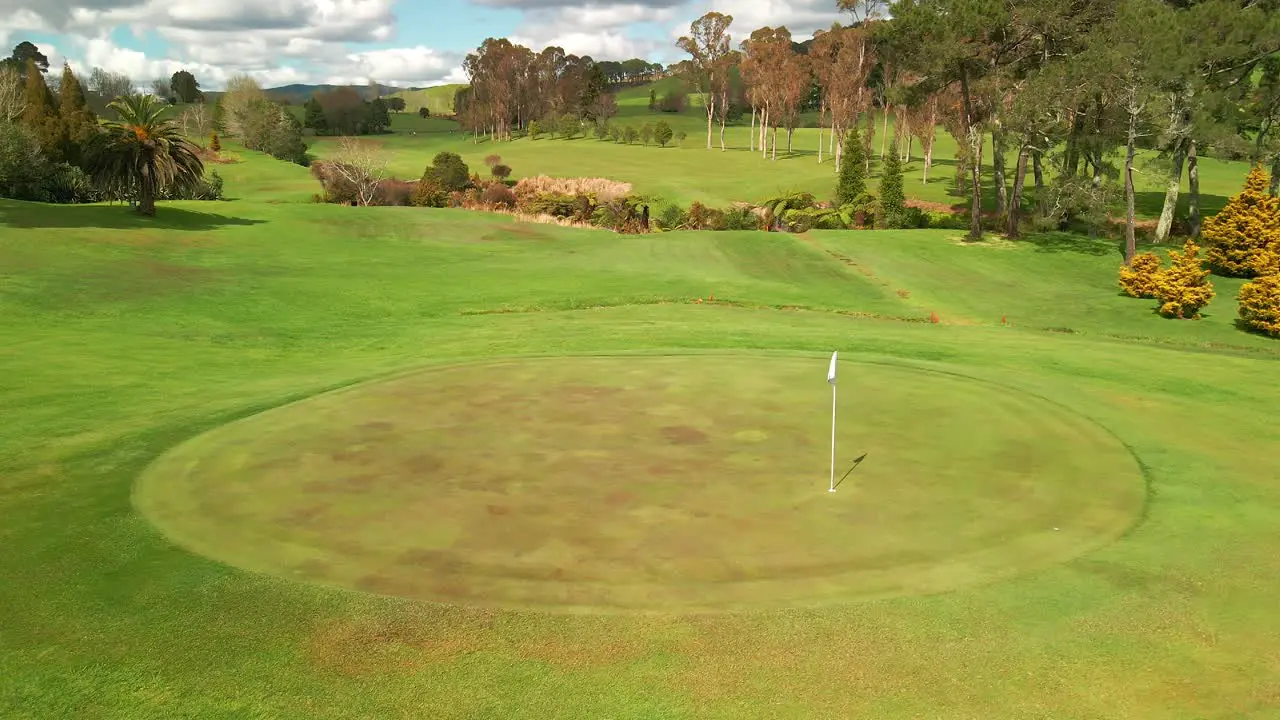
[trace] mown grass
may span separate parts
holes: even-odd
[[[461,211],[333,207],[294,202],[311,182],[305,170],[243,152],[244,164],[225,167],[231,203],[163,203],[155,220],[137,219],[121,206],[58,207],[0,201],[0,450],[0,603],[0,715],[7,717],[640,717],[697,718],[922,717],[1270,718],[1280,700],[1280,617],[1273,612],[1280,581],[1280,433],[1274,425],[1276,344],[1236,330],[1226,282],[1204,321],[1168,321],[1151,316],[1148,303],[1116,296],[1114,248],[1066,238],[964,247],[944,232],[674,234],[640,238],[528,224]],[[1141,462],[1149,494],[1142,519],[1119,541],[1066,563],[1006,581],[947,593],[799,611],[614,617],[485,611],[350,593],[242,571],[179,550],[137,513],[130,500],[134,481],[151,460],[188,437],[287,401],[428,363],[526,355],[725,349],[823,353],[835,348],[852,357],[924,362],[1029,392],[1089,417],[1127,446]],[[920,322],[932,310],[943,322]]]

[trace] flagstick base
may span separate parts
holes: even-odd
[[[830,488],[829,491],[829,493],[834,493],[836,490],[834,488]]]

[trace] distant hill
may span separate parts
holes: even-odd
[[[315,94],[319,92],[328,92],[345,86],[326,84],[311,85],[306,84],[292,84],[284,86],[269,88],[264,88],[264,93],[271,99],[292,104],[302,104]],[[385,97],[401,92],[417,90],[379,84],[379,95]],[[364,99],[369,99],[372,95],[372,91],[366,84],[352,86]],[[204,93],[207,102],[215,102],[222,93],[214,91]]]
[[[416,112],[421,107],[427,107],[433,115],[452,115],[454,111],[454,102],[456,91],[467,86],[460,84],[452,84],[433,87],[402,90],[389,94],[394,97],[402,97],[405,101],[407,112]]]

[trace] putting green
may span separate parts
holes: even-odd
[[[687,611],[808,605],[952,589],[1063,561],[1114,539],[1134,522],[1146,497],[1140,468],[1124,446],[1099,426],[1057,405],[993,384],[910,366],[841,361],[838,456],[839,473],[866,454],[834,494],[828,493],[830,398],[825,357],[692,355],[526,360],[445,367],[329,393],[228,424],[177,447],[155,462],[139,480],[134,501],[174,541],[206,556],[249,569],[388,595],[470,604],[569,610]]]

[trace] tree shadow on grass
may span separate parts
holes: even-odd
[[[1026,234],[1020,241],[1037,246],[1037,251],[1051,253],[1072,253],[1100,257],[1114,253],[1123,258],[1123,249],[1114,241],[1103,238],[1092,238],[1068,232],[1053,231]]]
[[[267,221],[229,216],[174,207],[160,206],[155,217],[145,217],[126,205],[56,205],[40,203],[22,203],[0,207],[0,225],[16,228],[91,228],[115,230],[132,230],[153,229],[183,231],[207,231],[229,226],[249,226],[261,224]]]

